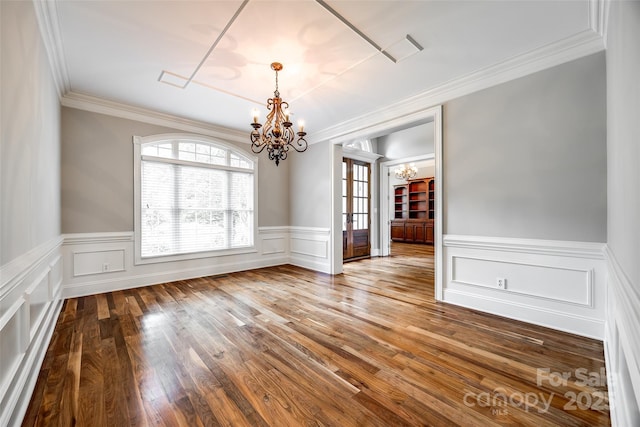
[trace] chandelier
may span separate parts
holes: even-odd
[[[298,122],[299,130],[297,133],[298,138],[296,140],[289,117],[288,103],[282,100],[278,88],[278,72],[283,69],[283,65],[277,62],[271,63],[271,69],[276,72],[274,97],[267,100],[267,108],[269,111],[265,121],[264,128],[258,121],[258,112],[255,108],[253,111],[253,122],[251,125],[253,129],[250,134],[252,152],[256,153],[260,153],[267,147],[268,156],[270,160],[274,160],[278,167],[280,160],[286,160],[289,149],[292,148],[298,152],[304,152],[308,146],[307,142],[304,138],[305,135],[303,122]],[[258,131],[262,127],[262,131]]]
[[[415,177],[417,173],[417,168],[413,162],[408,166],[403,164],[394,170],[395,178],[408,180]]]

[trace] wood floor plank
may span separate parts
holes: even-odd
[[[434,247],[426,245],[394,245],[391,256],[345,263],[344,274],[333,276],[287,265],[168,283],[65,300],[23,424],[27,426],[267,426],[547,426],[610,426],[605,378],[600,383],[584,384],[578,372],[600,373],[605,368],[601,342],[434,301]],[[595,403],[591,406],[572,407],[571,395]],[[540,369],[549,374],[540,381]]]

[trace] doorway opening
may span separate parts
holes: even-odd
[[[331,230],[332,236],[331,270],[332,274],[342,273],[344,240],[341,226],[343,221],[341,164],[342,160],[343,144],[359,139],[375,138],[405,129],[432,122],[432,134],[425,135],[432,144],[431,157],[434,163],[434,193],[433,208],[434,214],[433,229],[433,260],[435,281],[434,292],[435,300],[442,300],[443,259],[442,242],[443,233],[442,222],[443,215],[442,198],[442,106],[438,106],[399,117],[375,123],[356,131],[333,138],[332,170],[333,182],[332,194],[333,214]],[[380,163],[374,161],[372,165],[372,200],[376,198],[383,202],[372,202],[369,213],[372,226],[370,230],[371,256],[386,256],[390,255],[391,235],[387,232],[390,219],[390,215],[384,206],[387,200],[383,192],[389,184],[389,169],[393,165]],[[393,161],[398,164],[407,158],[400,158]]]
[[[380,231],[380,256],[392,256],[394,247],[399,248],[417,244],[435,246],[435,223],[436,219],[435,204],[436,200],[435,157],[433,152],[419,156],[382,162],[380,166],[380,198],[381,202],[379,227]],[[399,166],[408,164],[414,166],[416,170],[415,176],[408,179],[397,178],[394,172]],[[415,253],[422,253],[424,248],[414,246]]]

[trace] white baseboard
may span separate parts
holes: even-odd
[[[0,426],[19,426],[29,403],[59,313],[62,306],[62,259],[60,254],[62,237],[57,237],[19,257],[0,269],[2,280],[0,284],[0,307],[5,307],[0,316],[0,359],[2,363],[0,367]]]
[[[480,295],[473,293],[444,288],[444,301],[450,303],[516,320],[522,321],[558,330],[576,334],[592,338],[599,339],[604,328],[604,322],[590,318],[566,313],[530,304],[525,304],[508,301],[500,298]]]
[[[328,274],[331,274],[330,266],[327,266],[327,262],[312,259],[302,256],[291,255],[289,263],[295,266]]]
[[[605,358],[607,365],[607,375],[612,426],[625,426],[640,425],[640,341],[637,334],[640,329],[640,295],[623,269],[620,265],[611,249],[607,247],[605,251],[608,271],[608,302],[605,342]]]
[[[459,305],[580,335],[602,340],[604,336],[606,289],[606,264],[604,260],[604,244],[579,242],[447,235],[443,237],[444,249],[444,301]],[[505,287],[499,287],[497,278],[505,279]]]

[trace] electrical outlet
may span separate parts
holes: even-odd
[[[103,263],[102,270],[104,272],[108,272],[110,267],[109,264],[110,263]]]
[[[506,289],[506,278],[497,278],[496,281],[497,287],[501,289]]]

